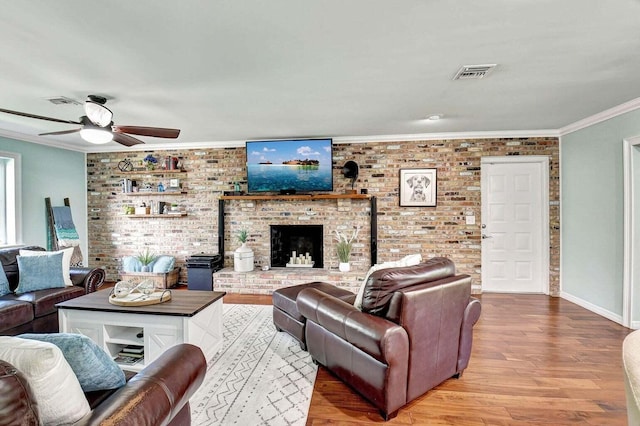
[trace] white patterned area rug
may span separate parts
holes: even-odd
[[[191,399],[192,425],[238,425],[242,426],[265,425],[305,425],[317,370],[308,353],[300,349],[299,343],[286,333],[276,331],[272,321],[272,305],[255,305],[225,304],[223,318],[224,345],[222,349],[208,364],[208,369],[204,382]]]

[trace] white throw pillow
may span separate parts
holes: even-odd
[[[65,286],[72,286],[73,284],[70,277],[70,266],[74,248],[70,247],[57,251],[51,252],[47,251],[27,250],[21,249],[19,252],[20,256],[38,256],[47,255],[53,253],[63,253],[62,264],[63,277]]]
[[[408,255],[397,261],[384,262],[384,263],[373,265],[366,274],[357,294],[354,302],[354,306],[359,310],[362,310],[362,305],[364,294],[365,287],[368,279],[371,274],[376,271],[382,269],[386,269],[396,267],[411,266],[418,265],[422,260],[421,254],[414,254],[412,255]]]
[[[8,362],[24,374],[28,381],[38,405],[38,409],[42,423],[46,425],[59,425],[75,423],[90,412],[90,407],[82,390],[78,380],[59,348],[51,343],[6,336],[0,336],[0,359]]]

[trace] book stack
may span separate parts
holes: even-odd
[[[141,361],[144,357],[144,347],[137,345],[128,345],[123,347],[115,359],[116,363],[131,365]]]

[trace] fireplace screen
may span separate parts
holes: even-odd
[[[271,239],[271,255],[270,257],[271,267],[284,267],[289,263],[295,252],[295,257],[300,255],[304,256],[309,255],[314,263],[313,268],[323,268],[323,225],[271,225],[270,229]]]

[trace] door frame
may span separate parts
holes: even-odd
[[[634,196],[634,170],[640,166],[634,159],[634,149],[640,149],[640,136],[623,139],[623,243],[623,302],[622,325],[629,328],[636,329],[640,328],[640,319],[634,321],[633,317],[634,307],[634,297],[635,289],[640,283],[636,283],[634,278],[637,268],[634,264],[633,259],[638,248],[634,246],[635,235],[637,226],[634,219],[636,211]]]
[[[483,179],[482,166],[486,164],[494,164],[507,163],[511,164],[526,163],[537,163],[541,165],[541,215],[541,227],[540,232],[542,233],[541,248],[542,261],[540,266],[541,270],[542,288],[543,294],[549,295],[550,277],[550,235],[549,208],[550,204],[549,191],[549,168],[550,160],[549,156],[533,155],[521,155],[516,156],[485,156],[481,158],[481,224],[486,205],[486,188],[487,182]],[[481,264],[481,291],[484,278],[484,269]]]

